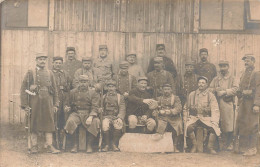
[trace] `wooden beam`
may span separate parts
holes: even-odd
[[[196,33],[200,32],[199,31],[199,19],[200,9],[199,5],[200,7],[199,1],[201,0],[194,0],[194,22],[193,27],[194,25],[193,30],[193,32]]]
[[[55,5],[54,0],[49,0],[49,31],[53,31],[54,29],[54,7],[55,9],[54,3]]]

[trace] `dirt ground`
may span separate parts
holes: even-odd
[[[188,153],[157,154],[130,153],[122,152],[115,152],[101,153],[97,152],[92,154],[87,154],[83,152],[75,154],[66,152],[61,154],[56,155],[45,153],[44,152],[36,155],[27,155],[27,143],[26,134],[22,126],[13,126],[1,125],[0,152],[0,167],[56,167],[60,166],[65,167],[75,167],[79,166],[92,167],[159,167],[177,166],[180,167],[193,166],[191,167],[203,166],[207,167],[212,166],[217,166],[234,167],[241,166],[260,167],[260,154],[253,157],[246,157],[228,152],[221,152],[216,155],[212,155],[199,153],[194,154]]]

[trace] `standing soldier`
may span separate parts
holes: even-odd
[[[158,97],[157,99],[159,107],[157,108],[159,109],[158,116],[158,121],[157,134],[162,135],[164,134],[168,127],[171,128],[173,144],[174,146],[174,152],[180,152],[177,148],[178,138],[183,132],[182,120],[181,116],[182,108],[181,102],[178,96],[177,96],[172,93],[172,89],[171,84],[167,83],[163,85],[163,96]]]
[[[73,88],[72,85],[73,87],[72,83],[74,78],[75,71],[80,68],[81,68],[82,63],[78,60],[76,58],[76,52],[74,47],[67,47],[66,52],[66,56],[67,60],[64,63],[63,67],[64,71],[66,71],[68,73],[71,80],[71,89]]]
[[[137,78],[141,76],[145,76],[145,74],[141,66],[137,64],[137,58],[135,53],[131,53],[127,55],[126,54],[126,59],[129,64],[129,66],[128,71],[130,75],[132,75]]]
[[[111,126],[113,126],[112,151],[119,151],[119,149],[117,145],[121,136],[122,128],[123,128],[124,120],[126,112],[126,109],[124,97],[117,93],[116,90],[116,82],[113,80],[109,80],[106,84],[108,91],[104,96],[103,104],[104,108],[104,110],[102,124],[103,134],[104,132],[105,147],[101,150],[105,152],[109,151],[110,139],[110,134],[112,130]]]
[[[183,86],[183,94],[185,98],[185,102],[191,92],[196,90],[198,87],[197,80],[197,76],[194,72],[194,64],[195,66],[194,62],[187,62],[185,65],[184,83]]]
[[[216,68],[214,64],[208,62],[207,57],[208,59],[208,49],[204,48],[203,48],[199,51],[201,62],[199,62],[199,63],[195,65],[195,73],[199,76],[203,76],[207,77],[209,82],[207,83],[210,84],[213,78],[216,77],[217,73]]]
[[[230,151],[232,149],[232,145],[234,126],[234,120],[235,122],[234,113],[234,104],[235,100],[234,98],[238,89],[238,86],[236,82],[235,83],[235,79],[229,72],[229,63],[230,62],[221,60],[219,63],[220,72],[217,77],[215,77],[212,81],[210,85],[210,89],[216,96],[218,101],[220,112],[220,127],[222,134],[223,142],[226,144],[222,145],[225,147],[222,149],[227,149],[227,147]]]
[[[257,151],[256,147],[257,143],[257,136],[259,124],[259,119],[258,114],[259,116],[260,96],[260,72],[256,72],[255,69],[254,62],[255,64],[255,58],[254,56],[250,54],[251,55],[245,55],[242,59],[245,63],[245,68],[246,68],[241,78],[240,79],[239,90],[237,94],[238,98],[238,102],[239,108],[238,112],[237,125],[236,134],[240,136],[248,138],[249,148],[243,155],[248,156],[256,155]]]
[[[64,128],[66,132],[72,135],[73,135],[73,147],[71,150],[72,154],[77,152],[77,140],[76,142],[77,137],[75,132],[78,126],[82,124],[87,130],[88,134],[87,135],[88,139],[87,146],[87,153],[91,153],[92,151],[92,143],[97,136],[99,132],[100,121],[98,117],[97,118],[98,113],[99,101],[99,95],[93,90],[89,90],[88,88],[89,84],[89,80],[88,76],[82,74],[79,78],[79,86],[71,91],[70,96],[70,102],[66,107],[66,109],[67,113],[70,109],[72,112],[69,117]]]
[[[67,73],[63,70],[61,69],[63,62],[63,58],[61,57],[53,57],[53,67],[52,71],[54,75],[58,92],[59,101],[59,105],[57,113],[59,115],[56,117],[57,125],[59,127],[55,127],[59,129],[59,130],[63,130],[65,124],[68,117],[68,113],[64,112],[64,108],[69,99],[70,86],[71,82],[69,77]],[[62,132],[64,135],[64,132],[60,131],[58,132]],[[59,142],[59,139],[58,140]]]
[[[129,125],[129,131],[131,132],[135,132],[135,129],[138,124],[144,124],[147,128],[147,133],[149,133],[153,132],[156,125],[155,121],[152,117],[152,109],[154,109],[157,107],[154,100],[153,100],[151,95],[147,90],[147,84],[148,80],[147,77],[139,77],[137,81],[137,87],[133,89],[129,92],[127,110],[127,118]]]
[[[30,135],[32,144],[31,153],[38,153],[37,138],[37,132],[44,132],[46,141],[45,145],[50,153],[55,153],[53,154],[61,152],[53,147],[52,143],[53,139],[53,134],[51,134],[55,131],[54,116],[54,112],[57,112],[57,108],[59,104],[58,99],[58,95],[55,81],[54,76],[52,72],[46,68],[47,56],[44,54],[36,54],[36,68],[28,71],[22,83],[21,90],[21,105],[24,110],[29,111],[31,107],[31,122],[30,126],[31,136]]]
[[[77,70],[74,75],[73,86],[75,89],[78,86],[79,82],[79,76],[82,75],[87,75],[89,79],[90,85],[92,87],[93,87],[96,81],[96,77],[94,71],[92,67],[92,58],[90,57],[83,57],[82,60],[82,67]]]
[[[108,50],[107,45],[99,45],[99,58],[94,61],[94,65],[96,72],[97,77],[100,81],[104,82],[111,79],[113,75],[113,65],[112,61],[108,58]]]
[[[155,70],[147,74],[148,79],[148,83],[149,89],[153,91],[153,97],[156,98],[162,95],[162,89],[163,84],[168,83],[170,83],[172,86],[172,90],[174,94],[176,94],[176,90],[175,83],[173,79],[171,74],[163,69],[163,61],[162,57],[155,57],[154,60],[154,66]]]
[[[195,91],[191,92],[188,98],[187,105],[185,108],[189,109],[184,113],[188,113],[188,116],[186,124],[188,137],[191,139],[192,144],[191,153],[195,153],[197,150],[197,143],[195,135],[195,131],[197,127],[202,127],[206,129],[210,134],[209,133],[208,149],[211,154],[216,154],[216,152],[214,148],[216,137],[220,135],[219,120],[220,115],[217,101],[213,93],[210,92],[208,88],[208,80],[206,77],[200,76],[197,81],[198,83],[198,89]]]
[[[130,90],[136,87],[137,82],[135,77],[132,75],[128,73],[128,66],[129,66],[128,62],[124,61],[122,61],[119,65],[120,70],[119,71],[118,75],[116,76],[117,88],[118,92],[126,98],[127,98],[128,95]]]

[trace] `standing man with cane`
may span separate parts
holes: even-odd
[[[44,132],[46,141],[45,146],[48,150],[48,152],[55,154],[61,152],[52,146],[53,136],[52,134],[55,130],[54,117],[54,113],[57,112],[58,101],[58,97],[56,85],[53,73],[45,67],[47,60],[47,56],[44,54],[36,54],[36,68],[28,71],[22,83],[21,90],[21,105],[22,109],[24,109],[28,111],[31,106],[31,118],[29,128],[30,126],[29,132],[31,129],[31,135],[30,135],[32,147],[31,149],[31,153],[38,153],[37,138],[37,132]],[[30,98],[27,97],[29,93]]]

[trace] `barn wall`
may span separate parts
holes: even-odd
[[[259,71],[260,63],[259,57],[260,53],[260,35],[238,34],[193,34],[171,33],[151,33],[147,32],[143,33],[107,32],[80,32],[58,31],[48,32],[50,31],[22,30],[2,30],[2,56],[1,101],[1,118],[3,122],[18,123],[22,123],[24,119],[24,113],[19,109],[20,101],[19,97],[21,82],[27,70],[35,66],[35,62],[34,53],[39,52],[44,52],[48,54],[50,58],[54,56],[64,56],[66,46],[75,46],[77,51],[77,56],[79,60],[83,55],[93,55],[93,57],[98,57],[98,44],[108,44],[109,55],[117,65],[120,60],[124,59],[125,53],[136,52],[138,57],[138,62],[146,71],[149,59],[155,55],[155,47],[156,43],[165,43],[166,47],[167,55],[172,58],[177,66],[179,72],[183,75],[184,69],[184,63],[188,60],[198,60],[198,50],[203,47],[209,48],[209,60],[216,65],[220,59],[225,59],[230,61],[230,70],[238,79],[243,66],[241,59],[245,53],[252,53],[256,55],[256,66]],[[51,67],[50,60],[49,67]]]

